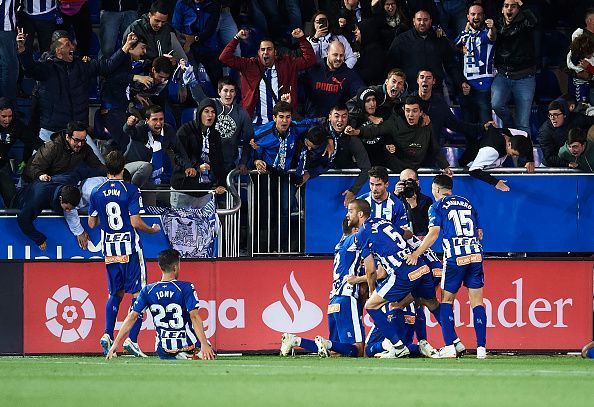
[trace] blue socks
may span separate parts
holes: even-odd
[[[368,344],[365,349],[365,352],[368,357],[371,357],[378,353],[380,353],[384,351],[383,347],[382,346],[382,342],[375,342]]]
[[[331,350],[345,356],[352,357],[357,357],[359,353],[359,352],[356,346],[352,344],[336,342],[332,342],[330,349]]]
[[[586,354],[587,358],[589,358],[594,359],[594,348],[590,349]]]
[[[113,336],[115,324],[119,308],[122,298],[115,295],[110,295],[107,302],[106,307],[106,314],[105,331],[113,340],[114,334]]]
[[[368,314],[370,315],[379,331],[395,345],[400,339],[397,333],[396,326],[388,321],[387,316],[381,309],[367,309]]]
[[[313,340],[302,338],[301,339],[301,343],[299,346],[304,349],[311,352],[315,353],[319,352],[316,344]]]
[[[455,324],[453,312],[453,305],[446,303],[441,303],[440,308],[440,323],[442,330],[445,345],[452,345],[454,340],[457,338],[457,334],[455,332]]]
[[[128,335],[132,342],[138,343],[137,342],[138,336],[141,329],[143,318],[143,317],[142,313],[141,313],[130,330]],[[130,312],[132,309],[132,307],[136,299],[132,298],[131,306],[130,307]]]
[[[477,341],[477,346],[481,347],[485,347],[486,343],[486,330],[487,320],[485,308],[482,304],[473,308],[473,317],[474,327],[476,335]]]
[[[415,313],[416,315],[414,327],[416,337],[418,341],[427,339],[427,332],[425,315],[423,305],[422,307],[417,308]]]

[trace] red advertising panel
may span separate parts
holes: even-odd
[[[331,260],[263,260],[251,261],[183,262],[180,278],[195,283],[201,303],[201,311],[207,335],[216,348],[223,350],[266,350],[279,349],[281,332],[293,332],[305,337],[327,334],[326,311],[331,280]],[[592,338],[592,262],[556,261],[486,261],[486,276],[485,301],[488,319],[488,349],[577,349]],[[25,265],[24,288],[24,353],[71,353],[100,351],[99,339],[103,333],[107,293],[105,271],[102,263],[33,263]],[[469,348],[475,347],[471,311],[463,288],[456,306],[457,333]],[[150,352],[154,347],[154,327],[150,317],[145,317],[139,341],[142,348]],[[441,332],[433,317],[428,319],[430,343],[441,346]],[[116,328],[121,325],[130,303],[127,297],[122,304]],[[155,263],[148,263],[149,281],[159,279],[159,273]],[[366,326],[371,323],[366,316]]]

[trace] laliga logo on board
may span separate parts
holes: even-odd
[[[75,287],[70,288],[67,284],[56,290],[52,297],[47,299],[45,312],[47,320],[45,324],[50,332],[55,336],[59,338],[62,343],[71,343],[87,337],[92,327],[92,321],[96,316],[94,305],[88,297],[90,295],[85,290]]]
[[[303,291],[294,276],[294,272],[291,272],[289,284],[297,298],[294,298],[289,291],[287,284],[284,284],[282,291],[284,299],[289,308],[289,311],[281,301],[277,301],[267,307],[262,314],[262,319],[265,324],[272,329],[279,332],[299,333],[311,330],[319,324],[322,320],[323,314],[320,308],[312,302],[306,300]]]

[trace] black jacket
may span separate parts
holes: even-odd
[[[207,129],[202,126],[200,119],[202,111],[208,106],[212,107],[216,110],[214,102],[209,99],[204,99],[200,104],[196,116],[198,118],[183,125],[177,132],[177,136],[180,142],[187,154],[192,167],[198,171],[197,177],[185,177],[185,171],[188,167],[182,162],[176,161],[174,172],[171,179],[171,185],[176,189],[205,189],[214,186],[225,186],[225,176],[221,135],[216,129],[214,124]],[[214,175],[214,182],[211,184],[200,183],[200,165],[206,162],[201,158],[203,146],[203,138],[206,132],[209,144],[208,162],[210,166],[210,170]]]
[[[17,222],[22,232],[39,246],[47,240],[47,237],[41,232],[36,229],[33,223],[36,218],[40,215],[43,209],[51,209],[59,214],[63,214],[63,210],[60,204],[60,195],[63,185],[59,183],[35,181],[19,191],[16,198],[18,207],[20,211],[17,217]]]
[[[101,0],[101,10],[118,12],[127,11],[137,11],[139,4],[139,0]]]
[[[13,120],[8,127],[2,127],[0,124],[0,169],[4,167],[9,162],[8,158],[8,154],[16,141],[19,140],[23,142],[25,146],[25,149],[31,152],[40,148],[45,143],[27,127],[15,116],[13,116]],[[26,161],[31,157],[30,156],[23,156],[23,160]]]
[[[436,87],[440,87],[445,75],[444,68],[454,83],[459,88],[464,80],[461,67],[454,59],[454,51],[450,43],[446,37],[438,38],[434,30],[430,29],[425,39],[413,28],[396,37],[392,43],[388,52],[388,56],[389,66],[401,68],[405,73],[407,77],[407,82],[410,90],[416,90],[418,87],[416,80],[417,74],[420,69],[424,67],[431,69],[435,76],[436,82]]]
[[[557,128],[553,127],[548,118],[539,129],[538,141],[543,153],[543,163],[549,167],[567,167],[568,163],[558,156],[559,150],[566,142],[569,131],[574,128],[580,128],[586,131],[594,124],[594,117],[573,112],[569,112],[566,116],[563,125]]]
[[[534,74],[536,67],[536,60],[534,50],[534,29],[537,23],[537,19],[530,10],[526,9],[520,11],[510,25],[506,25],[502,15],[498,18],[495,25],[497,32],[497,37],[494,60],[494,65],[500,74],[508,75],[512,74],[512,79],[520,79],[525,75]],[[525,72],[517,78],[513,77],[514,73]]]
[[[153,150],[148,144],[149,139],[148,134],[151,130],[146,123],[133,126],[124,125],[124,132],[130,138],[130,142],[125,153],[126,163],[135,162],[139,161],[150,162],[152,158]],[[186,168],[193,167],[184,148],[180,142],[173,127],[165,123],[163,129],[163,137],[161,141],[161,146],[163,150],[171,150],[175,153],[176,161]]]
[[[107,76],[117,69],[121,65],[129,60],[127,55],[120,48],[107,60],[94,60],[87,62],[77,59],[69,63],[53,57],[41,62],[34,62],[30,51],[18,55],[27,75],[38,81],[38,90],[40,110],[40,126],[51,131],[58,131],[64,129],[68,122],[76,120],[89,124],[89,87],[92,79],[99,75]]]

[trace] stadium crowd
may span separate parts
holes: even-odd
[[[500,166],[525,166],[530,173],[538,165],[593,172],[594,156],[590,83],[594,66],[594,1],[480,0],[300,0],[271,1],[159,0],[151,4],[135,0],[31,0],[2,0],[4,11],[0,50],[0,190],[4,206],[32,214],[18,223],[39,246],[45,241],[31,225],[43,208],[67,211],[84,206],[90,190],[105,177],[104,156],[113,149],[124,153],[131,182],[143,189],[211,190],[225,195],[225,175],[236,167],[243,176],[250,170],[269,174],[296,188],[329,169],[359,168],[361,174],[343,194],[345,206],[357,196],[372,166],[384,166],[395,172],[423,167],[438,167],[451,176],[451,167],[468,167],[471,175],[505,192],[509,187],[483,170]],[[159,204],[181,207],[202,205],[204,193],[178,194]],[[68,223],[83,248],[86,244],[86,234],[79,225]],[[74,194],[61,195],[64,184],[82,187],[81,200]],[[444,148],[453,146],[459,157],[446,159]],[[155,194],[146,196],[148,203],[157,204]]]

